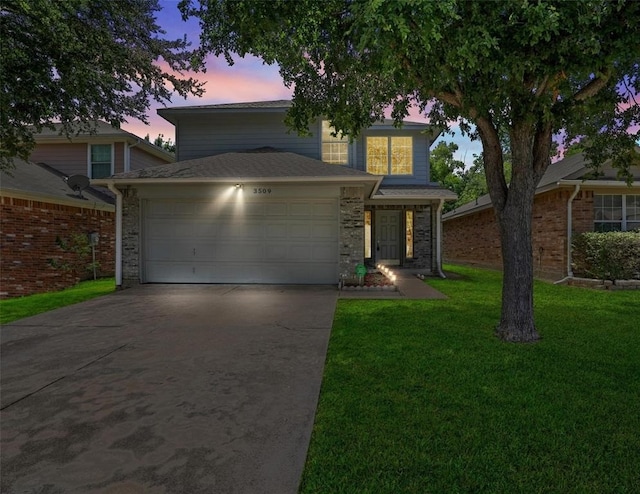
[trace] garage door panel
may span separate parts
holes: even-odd
[[[327,202],[325,203],[317,203],[313,204],[313,217],[320,219],[337,219],[337,211],[334,203]]]
[[[310,239],[312,232],[312,225],[307,222],[294,222],[289,225],[289,235],[291,239]]]
[[[311,261],[318,261],[329,262],[336,259],[338,253],[336,245],[333,243],[320,243],[312,246],[311,253]]]
[[[265,213],[267,217],[286,217],[288,212],[288,206],[286,202],[274,202],[272,203],[267,203],[265,209]]]
[[[143,279],[149,282],[202,283],[336,283],[338,256],[338,207],[336,199],[281,199],[261,198],[259,200],[229,203],[223,207],[207,202],[145,200]]]

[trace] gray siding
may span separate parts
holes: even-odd
[[[50,166],[67,175],[74,175],[76,174],[87,175],[88,171],[87,156],[87,143],[76,144],[72,143],[61,143],[59,144],[38,144],[30,156],[29,160],[36,163],[45,163]]]
[[[383,185],[389,186],[396,185],[425,185],[429,184],[429,176],[430,172],[429,163],[429,152],[430,142],[427,136],[419,131],[413,131],[406,129],[368,129],[363,131],[356,141],[356,153],[355,168],[366,172],[366,140],[368,136],[409,136],[413,137],[413,175],[409,176],[385,176],[383,180]]]
[[[131,170],[137,170],[152,166],[166,164],[168,160],[165,160],[150,154],[139,148],[133,147],[130,151],[130,166]]]
[[[177,151],[177,161],[204,157],[219,154],[263,147],[271,147],[316,159],[320,159],[320,138],[317,134],[317,125],[313,126],[313,135],[309,137],[299,137],[295,131],[290,131],[284,124],[284,113],[269,113],[213,114],[198,116],[184,116],[178,122],[176,131]]]

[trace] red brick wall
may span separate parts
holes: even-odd
[[[115,263],[115,212],[105,211],[1,196],[0,247],[0,298],[8,298],[62,289],[72,286],[82,279],[92,278],[93,272],[85,268],[92,261],[91,254],[79,264],[77,254],[61,247],[59,239],[67,243],[73,234],[95,232],[99,232],[100,238],[96,250],[96,260],[99,264],[98,275],[113,276]]]
[[[573,190],[568,189],[552,191],[536,196],[533,212],[533,246],[534,266],[537,276],[555,278],[561,278],[566,275],[567,223],[567,202]],[[501,269],[502,263],[499,235],[493,209],[488,209],[462,217],[446,220],[443,224],[443,256],[445,261],[473,264]],[[580,233],[593,230],[593,193],[589,191],[580,191],[572,203],[573,233]]]

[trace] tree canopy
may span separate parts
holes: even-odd
[[[294,86],[294,101],[287,118],[290,125],[303,132],[314,118],[324,114],[338,131],[352,136],[382,117],[389,106],[398,124],[406,116],[411,105],[416,105],[438,126],[459,119],[463,130],[474,131],[483,144],[483,166],[501,235],[504,275],[501,319],[495,332],[507,341],[535,341],[539,336],[533,320],[533,260],[531,242],[531,219],[535,188],[549,164],[553,135],[562,131],[568,140],[589,135],[589,154],[596,165],[613,156],[616,165],[628,171],[634,155],[631,151],[636,137],[628,129],[640,122],[640,109],[634,97],[639,91],[640,38],[638,34],[640,2],[599,0],[572,2],[557,0],[496,0],[489,2],[462,0],[418,1],[312,0],[270,1],[181,0],[183,15],[199,17],[202,27],[200,59],[209,53],[224,55],[231,64],[233,54],[260,56],[267,64],[278,63],[285,85]],[[509,181],[505,178],[500,129],[507,130],[513,172]]]
[[[63,132],[69,135],[94,130],[96,120],[104,120],[117,127],[129,117],[146,122],[150,101],[169,101],[174,91],[183,96],[202,94],[202,85],[192,78],[180,75],[190,67],[191,56],[186,39],[167,40],[163,37],[165,33],[157,24],[155,14],[160,8],[157,0],[132,0],[124,1],[102,0],[3,0],[0,9],[1,110],[0,123],[0,168],[8,166],[12,157],[27,158],[34,145],[33,135],[55,122],[62,122]]]

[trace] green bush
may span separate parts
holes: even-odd
[[[640,279],[640,231],[633,232],[591,232],[575,235],[573,242],[573,249],[572,264],[575,275],[585,277],[608,280]]]

